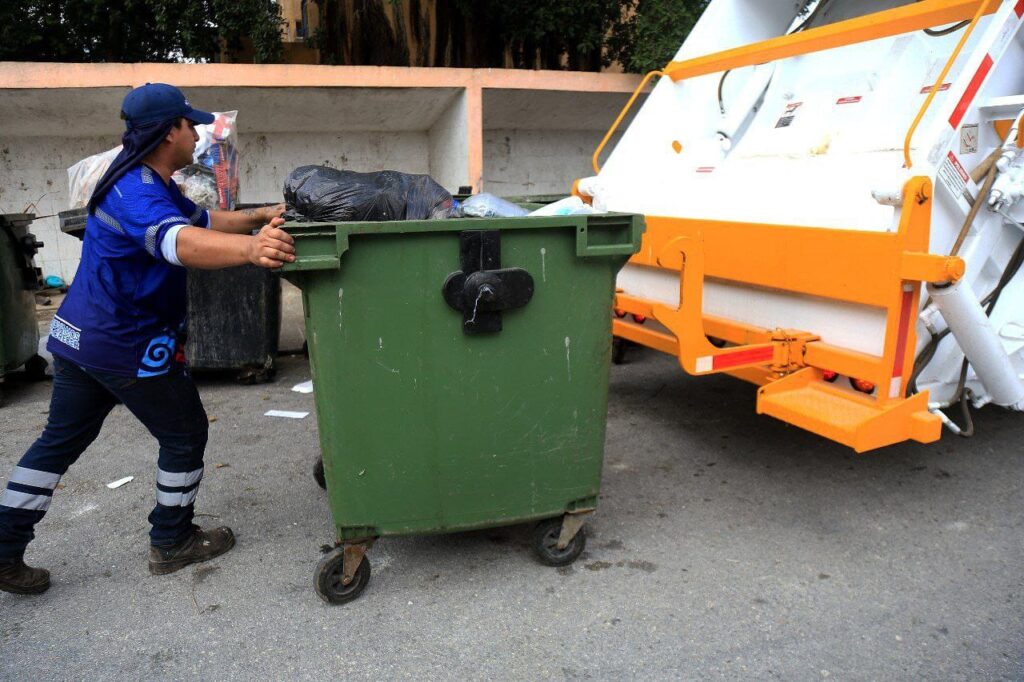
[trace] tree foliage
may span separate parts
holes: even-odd
[[[243,39],[251,39],[257,61],[268,62],[280,61],[282,52],[280,33],[280,7],[272,0],[24,0],[0,3],[0,60],[90,62],[166,62],[181,59],[218,60],[222,40],[229,51],[241,47]]]
[[[625,71],[641,73],[663,68],[674,56],[707,5],[709,0],[633,0],[633,10],[615,28],[608,41],[608,56],[621,63]]]
[[[596,71],[618,61],[626,71],[641,72],[661,67],[670,60],[709,0],[318,0],[319,28],[312,42],[320,50],[322,63],[333,64],[562,69]],[[257,62],[279,62],[282,57],[280,6],[273,0],[0,0],[0,60],[91,62],[175,61],[180,59],[217,61],[224,45],[229,55],[251,44]]]
[[[524,68],[598,70],[617,61],[628,71],[640,72],[663,66],[670,60],[706,5],[708,0],[499,0],[320,0],[320,25],[313,44],[321,50],[321,62],[336,64],[436,66],[488,68]]]

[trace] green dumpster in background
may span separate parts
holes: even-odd
[[[43,358],[37,355],[39,340],[34,293],[40,288],[40,274],[34,263],[34,256],[43,245],[27,230],[36,216],[29,214],[0,214],[0,391],[5,374],[23,367],[31,379],[38,380],[43,378],[47,364]],[[0,404],[3,397],[0,392]]]
[[[329,603],[354,600],[367,584],[370,569],[364,553],[377,537],[449,532],[539,521],[533,545],[543,563],[570,564],[584,548],[583,518],[596,509],[603,459],[611,346],[610,311],[617,271],[639,247],[643,223],[640,215],[607,215],[285,225],[296,241],[297,261],[285,267],[285,276],[302,289],[326,484],[337,533],[336,549],[322,557],[315,576],[316,592]]]

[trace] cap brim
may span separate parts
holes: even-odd
[[[215,117],[213,114],[194,109],[190,109],[185,115],[184,117],[196,124],[211,124],[215,121]]]

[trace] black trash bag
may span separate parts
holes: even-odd
[[[287,221],[310,222],[411,220],[450,218],[453,212],[453,197],[429,176],[403,173],[389,170],[365,173],[312,165],[295,168],[284,184],[284,195],[288,211],[283,215]]]

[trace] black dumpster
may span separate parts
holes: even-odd
[[[194,370],[232,371],[240,383],[260,383],[272,380],[275,370],[281,311],[281,277],[270,271],[250,264],[221,270],[188,270],[188,300],[189,328],[185,351],[189,366]],[[85,208],[59,213],[61,230],[80,239],[84,237],[86,213]],[[241,204],[238,208],[249,208],[265,204]]]
[[[34,263],[35,253],[43,246],[28,229],[35,216],[31,214],[0,214],[0,389],[7,375],[22,367],[30,379],[39,380],[44,377],[47,362],[37,354],[39,338],[34,295],[40,288],[40,272]],[[2,390],[0,390],[0,404],[2,402]]]

